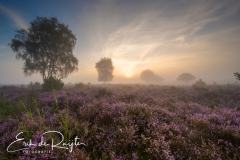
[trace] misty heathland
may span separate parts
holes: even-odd
[[[1,109],[0,134],[0,157],[17,158],[21,159],[32,158],[39,159],[43,158],[62,159],[169,159],[239,159],[240,151],[240,128],[240,90],[239,86],[225,85],[197,86],[198,84],[188,87],[161,86],[155,85],[95,85],[79,83],[78,85],[55,92],[44,92],[38,89],[28,89],[17,87],[4,87],[0,88],[1,99],[0,104]],[[78,136],[80,142],[87,144],[78,147],[74,146],[72,152],[66,149],[56,148],[50,153],[39,154],[18,152],[8,153],[6,149],[9,144],[15,140],[15,135],[22,131],[27,140],[31,139],[35,142],[40,142],[44,132],[54,130],[62,133],[66,141]],[[19,142],[14,145],[15,148],[20,148],[23,144]],[[31,146],[31,150],[39,150],[39,146]],[[55,137],[56,141],[61,138]]]

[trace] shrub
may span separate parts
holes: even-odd
[[[201,91],[206,90],[207,90],[207,86],[205,82],[201,79],[197,80],[192,86],[194,89],[199,90],[203,90]]]
[[[59,79],[55,77],[50,77],[45,79],[44,80],[44,84],[43,82],[42,89],[45,91],[52,91],[53,89],[56,90],[61,90],[64,85],[64,84],[61,79]]]
[[[85,84],[81,82],[75,84],[75,88],[84,88],[85,86]]]
[[[30,82],[30,85],[29,83],[28,88],[33,89],[41,89],[42,88],[42,84],[39,82],[34,82],[36,83]]]
[[[180,75],[179,76],[177,79],[177,81],[180,81],[188,83],[189,82],[194,80],[195,78],[196,80],[195,76],[191,75],[193,74],[188,73],[184,73]]]

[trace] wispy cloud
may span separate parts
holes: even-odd
[[[140,1],[143,3],[122,3],[122,1],[111,1],[111,3],[99,0],[97,4],[90,7],[86,7],[85,21],[81,23],[81,27],[87,28],[86,32],[90,44],[87,56],[91,55],[91,59],[93,64],[101,58],[106,57],[112,58],[115,68],[114,73],[118,76],[129,76],[139,75],[142,70],[149,69],[162,76],[169,75],[176,75],[186,71],[196,73],[212,71],[215,75],[215,69],[222,65],[230,70],[236,66],[240,66],[235,57],[239,57],[236,52],[239,48],[236,43],[239,42],[239,33],[240,28],[238,24],[240,23],[237,19],[240,9],[240,4],[233,0],[232,1],[216,0],[210,1],[206,0],[200,1],[181,0],[177,1],[154,1],[154,4],[147,1]],[[223,60],[228,59],[232,60],[231,66]]]
[[[21,28],[25,29],[29,28],[27,26],[27,24],[23,18],[18,15],[16,14],[18,13],[16,13],[10,9],[0,4],[0,10],[1,10],[6,13],[8,17],[12,19],[16,24],[17,26]]]
[[[118,73],[128,75],[135,73],[139,73],[142,68],[158,67],[160,63],[164,64],[168,67],[176,68],[176,64],[186,63],[185,64],[193,65],[192,60],[201,57],[204,55],[202,51],[207,47],[213,53],[216,49],[207,43],[215,43],[211,40],[218,40],[213,38],[217,35],[223,35],[224,31],[218,32],[219,26],[215,27],[215,30],[207,33],[208,34],[197,34],[200,32],[207,32],[208,30],[207,25],[215,23],[223,19],[236,13],[239,9],[239,5],[235,5],[233,10],[228,10],[232,6],[227,6],[227,2],[222,1],[218,3],[206,1],[196,1],[198,2],[193,2],[189,5],[185,5],[185,9],[171,8],[171,12],[170,12],[164,8],[170,7],[167,5],[161,8],[150,6],[148,10],[144,10],[139,14],[126,14],[122,13],[121,16],[126,16],[129,18],[121,23],[115,30],[110,33],[103,32],[100,28],[109,28],[109,25],[115,26],[117,25],[113,21],[106,23],[106,19],[112,20],[114,15],[114,19],[123,19],[118,14],[112,15],[108,14],[108,10],[104,7],[98,8],[100,13],[105,15],[101,22],[101,17],[96,17],[100,23],[94,26],[100,26],[97,32],[99,37],[104,37],[101,41],[102,48],[101,55],[113,58]],[[111,6],[116,8],[113,3]],[[211,58],[210,54],[207,58]]]

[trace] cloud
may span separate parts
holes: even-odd
[[[207,56],[203,53],[209,53],[209,50],[213,54],[216,49],[212,44],[217,42],[216,35],[218,36],[223,35],[223,28],[221,28],[219,33],[219,26],[215,26],[215,29],[206,34],[196,34],[202,30],[207,30],[206,25],[222,21],[227,17],[234,15],[240,7],[235,6],[233,11],[228,9],[231,7],[226,8],[224,7],[228,4],[223,1],[219,3],[205,1],[203,2],[194,2],[189,5],[184,6],[184,9],[172,8],[171,13],[164,9],[168,4],[161,8],[157,8],[151,7],[147,10],[143,10],[139,15],[126,15],[129,17],[129,21],[127,21],[113,32],[108,35],[103,35],[100,37],[107,37],[102,51],[102,55],[110,57],[114,57],[116,62],[126,62],[124,66],[120,66],[120,63],[118,67],[123,72],[137,72],[144,67],[149,68],[153,67],[153,62],[158,67],[163,58],[167,61],[162,63],[174,64],[171,66],[173,67],[177,64],[185,63],[191,65],[192,65],[192,61],[198,57],[205,58],[211,58],[211,55]],[[229,28],[225,26],[224,30],[228,30]],[[208,51],[204,51],[207,46]],[[139,62],[137,63],[129,63],[131,62]],[[215,42],[211,41],[215,39]]]
[[[7,14],[16,24],[17,26],[21,28],[25,29],[29,28],[27,26],[27,24],[23,18],[17,15],[18,14],[8,8],[0,4],[0,10],[1,10]]]
[[[222,0],[204,1],[187,1],[183,0],[178,2],[166,1],[153,1],[156,3],[147,3],[150,1],[142,1],[146,3],[119,3],[113,0],[110,4],[100,0],[96,7],[88,8],[85,13],[87,21],[80,24],[86,26],[90,39],[92,58],[97,57],[95,61],[102,57],[112,57],[115,68],[115,73],[122,76],[124,75],[128,77],[140,74],[142,70],[148,68],[161,75],[170,73],[173,74],[190,70],[193,73],[198,70],[203,72],[208,71],[210,67],[214,70],[220,63],[227,64],[219,58],[236,60],[232,58],[237,52],[226,45],[219,45],[231,40],[231,44],[232,48],[236,48],[233,44],[238,41],[240,27],[233,18],[239,13],[240,5],[233,1],[230,3]],[[231,57],[221,52],[224,48],[228,48],[230,52]]]

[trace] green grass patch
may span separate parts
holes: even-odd
[[[14,118],[18,117],[18,116],[20,113],[25,111],[25,108],[22,106],[15,103],[7,102],[9,101],[5,100],[1,95],[0,98],[0,117],[5,120],[10,116],[12,116]]]

